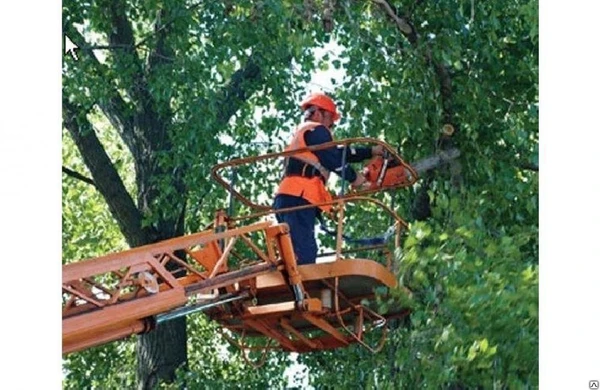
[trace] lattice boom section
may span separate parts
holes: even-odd
[[[256,295],[256,276],[285,268],[297,293],[297,299],[303,296],[287,226],[267,221],[219,232],[210,230],[63,266],[62,294],[63,298],[63,353],[68,353],[115,340],[133,334],[151,330],[158,314],[173,313],[174,309],[190,310],[194,299],[219,291],[234,295],[242,293]]]
[[[87,312],[157,293],[161,290],[176,288],[177,284],[173,277],[158,261],[155,256],[148,254],[132,261],[125,261],[125,266],[114,261],[107,261],[103,264],[90,264],[76,263],[71,265],[74,267],[65,266],[66,270],[63,274],[62,294],[63,298],[63,318]],[[86,265],[87,267],[78,266],[79,264]]]
[[[275,263],[277,254],[272,244],[262,250],[256,243],[266,244],[266,231],[273,228],[271,222],[261,222],[252,225],[217,233],[211,230],[177,238],[93,259],[65,265],[63,269],[62,297],[63,301],[63,318],[94,311],[177,288],[183,288],[209,279],[244,265],[246,261]],[[233,256],[239,259],[232,263],[229,258]],[[240,250],[252,253],[240,254]],[[258,239],[251,235],[259,235]]]

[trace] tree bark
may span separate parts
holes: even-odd
[[[176,370],[181,367],[184,367],[187,362],[187,344],[186,321],[185,317],[183,317],[160,324],[156,330],[140,336],[136,345],[138,383],[137,390],[149,390],[157,388],[160,379],[171,383],[175,378]]]
[[[95,184],[93,180],[79,173],[64,166],[62,166],[62,172],[69,176],[84,182],[91,185],[95,187]]]
[[[125,187],[119,175],[96,135],[92,126],[85,117],[85,110],[63,99],[63,122],[81,154],[86,165],[89,169],[96,187],[103,196],[122,233],[131,247],[147,244],[152,234],[151,229],[141,227],[142,216]]]
[[[425,173],[434,169],[438,168],[444,164],[449,163],[460,156],[460,152],[457,148],[453,148],[448,150],[444,151],[432,156],[422,159],[410,164],[413,169],[421,176]]]

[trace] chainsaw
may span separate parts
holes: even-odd
[[[370,190],[389,187],[393,187],[401,185],[412,185],[411,174],[402,163],[390,157],[376,156],[369,161],[363,170],[363,175],[370,184],[368,188]]]

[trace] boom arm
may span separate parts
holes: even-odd
[[[229,287],[231,296],[239,295],[250,287],[246,282],[262,274],[277,270],[285,271],[289,258],[278,258],[277,253],[293,253],[286,225],[273,225],[269,222],[263,222],[218,233],[206,231],[89,260],[65,265],[63,269],[63,353],[69,353],[102,344],[134,334],[147,332],[155,326],[155,317],[187,304],[189,297],[208,293],[223,287]],[[255,249],[260,260],[250,266],[227,272],[220,271],[229,254],[219,248],[219,241],[231,243],[237,239],[248,240],[249,234],[262,234],[266,239],[267,250]],[[186,251],[188,263],[174,254],[181,250]]]

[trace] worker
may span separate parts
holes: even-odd
[[[367,184],[363,174],[354,170],[348,163],[361,161],[383,153],[383,147],[379,145],[370,148],[362,147],[348,147],[346,154],[346,164],[342,165],[343,155],[343,148],[335,147],[312,151],[305,151],[290,155],[286,158],[283,178],[276,193],[273,206],[275,210],[311,204],[316,204],[332,201],[332,196],[325,187],[331,171],[350,183],[353,188],[358,189]],[[304,120],[296,129],[286,151],[300,149],[333,141],[332,131],[334,124],[340,117],[336,105],[332,99],[324,93],[315,92],[300,103]],[[321,205],[321,206],[276,213],[277,222],[288,224],[298,265],[315,263],[317,255],[317,247],[315,235],[315,223],[321,212],[331,211],[331,205]]]

